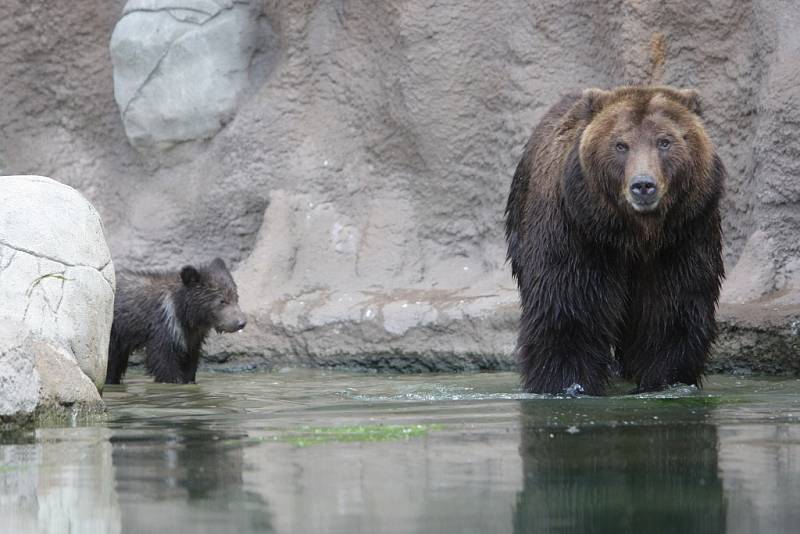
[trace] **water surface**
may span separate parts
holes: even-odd
[[[520,393],[515,373],[395,376],[287,369],[281,372],[245,374],[199,374],[199,384],[184,386],[153,384],[144,376],[133,374],[125,385],[108,387],[104,395],[110,411],[107,422],[0,436],[0,512],[2,532],[288,532],[476,532],[712,532],[797,532],[800,512],[800,380],[713,376],[702,391],[683,386],[660,394],[598,398],[548,398]]]

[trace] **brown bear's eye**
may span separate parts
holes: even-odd
[[[616,150],[619,152],[623,153],[627,151],[629,147],[628,146],[628,145],[622,142],[617,142],[615,146]]]
[[[664,150],[669,149],[671,145],[671,141],[668,139],[664,138],[657,140],[657,147],[662,150]]]

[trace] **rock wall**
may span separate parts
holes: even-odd
[[[722,296],[727,337],[719,354],[723,365],[764,323],[748,319],[775,308],[780,315],[779,346],[797,346],[791,325],[800,319],[800,142],[796,140],[800,95],[800,12],[791,0],[715,0],[701,4],[650,0],[461,2],[297,0],[144,0],[69,3],[11,0],[0,4],[0,169],[8,172],[48,174],[79,189],[100,209],[116,264],[129,267],[171,267],[220,255],[235,264],[244,309],[252,316],[245,335],[217,338],[211,349],[214,359],[249,365],[273,362],[379,366],[412,370],[511,366],[518,301],[504,258],[503,207],[514,168],[536,120],[567,89],[654,81],[699,89],[705,97],[706,123],[731,173],[725,207],[726,259],[730,275]],[[153,40],[154,27],[169,33],[168,41]],[[223,40],[214,28],[229,23]]]

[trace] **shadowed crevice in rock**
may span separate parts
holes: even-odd
[[[162,54],[158,59],[154,67],[147,75],[143,81],[134,92],[132,97],[128,101],[121,112],[122,119],[124,122],[131,107],[141,95],[142,91],[158,72],[164,59],[170,53],[170,48],[166,48]]]
[[[63,259],[31,250],[21,246],[13,245],[2,240],[0,240],[0,246],[14,251],[14,255],[13,253],[4,264],[0,264],[0,270],[3,270],[8,267],[15,257],[16,253],[20,252],[34,257],[44,259],[70,267],[86,267],[98,271],[102,271],[110,264],[110,260],[106,261],[103,265],[99,267],[80,263],[71,263]]]

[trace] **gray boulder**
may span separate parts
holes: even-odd
[[[114,271],[99,215],[92,205],[73,189],[48,178],[37,176],[0,176],[0,301],[4,304],[0,313],[0,323],[10,321],[25,325],[17,334],[22,340],[32,332],[58,349],[64,349],[97,389],[101,389],[105,379],[110,328],[113,317]]]
[[[83,414],[97,412],[103,410],[103,403],[96,386],[80,368],[74,356],[67,350],[30,332],[28,325],[6,320],[0,323],[0,421],[25,421],[37,417],[57,417],[76,411]]]
[[[249,67],[255,44],[254,19],[250,14],[249,3],[231,0],[129,0],[111,38],[111,55],[114,68],[114,93],[130,143],[139,148],[157,147],[166,148],[178,143],[212,137],[233,115],[239,98],[247,83]]]
[[[35,358],[26,337],[19,340],[18,332],[14,332],[14,323],[0,323],[0,421],[12,417],[24,417],[32,415],[38,404],[40,386],[41,382],[39,374],[35,367]],[[24,332],[24,325],[16,324]]]

